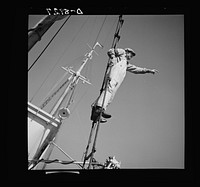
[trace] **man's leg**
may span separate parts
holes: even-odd
[[[105,90],[103,90],[100,96],[97,101],[97,106],[102,107],[104,108],[102,109],[106,110],[110,100],[112,96],[112,94],[108,89],[105,93]],[[105,97],[105,101],[104,98],[104,96]],[[104,100],[104,104],[103,101],[103,99]],[[103,102],[103,106],[102,105]]]
[[[118,82],[113,79],[108,83],[108,88],[105,94],[105,90],[103,90],[101,94],[98,99],[97,98],[96,104],[93,108],[92,111],[91,120],[96,120],[96,119],[99,115],[101,111],[102,103],[103,103],[103,108],[102,117],[106,118],[110,118],[111,116],[110,114],[106,114],[105,111],[107,107],[112,101],[117,90],[119,86]],[[104,98],[104,96],[105,97],[105,101]],[[103,99],[104,100],[104,104],[103,101]]]
[[[93,105],[95,106],[92,106],[92,110],[90,119],[95,122],[97,122],[99,119],[101,110],[100,109],[97,105]],[[101,121],[99,122],[103,123],[107,122],[107,120],[102,118],[101,117]]]
[[[91,120],[95,121],[99,119],[98,118],[100,114],[101,110],[103,110],[102,113],[102,117],[105,118],[110,118],[111,116],[110,114],[106,114],[105,111],[106,108],[110,99],[112,94],[111,93],[107,91],[105,97],[103,108],[102,109],[102,105],[104,97],[105,91],[103,91],[97,101],[95,105],[92,107]]]

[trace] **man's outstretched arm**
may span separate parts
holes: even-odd
[[[155,69],[150,69],[138,67],[129,63],[127,66],[127,71],[128,71],[135,74],[141,74],[150,73],[154,74],[159,71]]]

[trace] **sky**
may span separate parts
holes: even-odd
[[[120,32],[121,38],[117,46],[119,48],[131,48],[136,52],[136,56],[129,62],[135,65],[151,69],[156,69],[160,72],[156,74],[133,74],[128,71],[124,81],[118,90],[112,103],[108,106],[107,113],[111,113],[112,117],[107,123],[100,125],[94,158],[99,162],[104,163],[108,156],[115,156],[116,160],[121,161],[121,168],[175,168],[184,169],[184,108],[184,15],[123,15],[124,23]],[[75,71],[80,65],[84,56],[90,49],[87,44],[93,45],[105,17],[107,18],[97,40],[105,47],[102,49],[97,46],[96,51],[99,55],[93,54],[92,60],[87,63],[82,72],[82,75],[87,77],[93,85],[79,83],[75,92],[74,102],[70,107],[71,114],[69,119],[65,120],[57,136],[56,143],[68,154],[77,161],[81,161],[84,152],[87,144],[91,125],[90,117],[91,111],[91,104],[98,97],[107,63],[108,59],[107,52],[111,46],[118,18],[118,15],[110,15],[106,16],[102,15],[72,15],[50,45],[31,69],[28,73],[28,99],[33,104],[39,107],[51,89],[65,73],[61,66],[72,66]],[[32,64],[65,20],[65,19],[55,22],[42,38],[31,50],[28,54],[28,68]],[[63,165],[54,163],[47,165],[46,169],[59,169],[78,168],[74,165]],[[68,158],[56,148],[54,148],[50,157],[52,159],[68,160]],[[44,15],[29,15],[29,28],[33,27]],[[60,92],[43,110],[49,112],[53,105],[60,95]]]

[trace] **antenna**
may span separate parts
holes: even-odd
[[[71,74],[70,78],[69,79],[69,83],[67,87],[56,103],[53,107],[50,113],[51,116],[55,118],[55,116],[58,112],[58,116],[60,121],[60,125],[57,126],[57,128],[52,128],[52,129],[47,136],[43,141],[43,142],[36,153],[33,158],[33,160],[39,160],[41,156],[43,156],[52,141],[54,141],[55,138],[58,132],[63,120],[69,117],[70,115],[70,111],[68,107],[69,107],[72,102],[73,95],[77,84],[78,84],[79,80],[83,81],[85,83],[91,84],[85,77],[81,75],[81,72],[88,60],[88,59],[92,59],[92,53],[94,52],[95,48],[97,45],[101,47],[102,49],[102,45],[97,42],[96,43],[93,47],[92,47],[90,52],[85,54],[86,58],[83,62],[79,69],[75,72],[71,67],[62,67],[62,69],[63,69]],[[71,93],[71,94],[67,103],[66,107],[64,107],[60,108],[61,104],[62,104],[69,93]],[[37,164],[37,162],[31,162],[30,165],[33,166],[31,169],[35,167]],[[52,150],[51,149],[49,154],[48,152],[47,159],[51,156],[50,155]],[[44,169],[46,165],[47,164],[43,164],[45,165],[41,168]],[[50,101],[49,99],[48,102]]]
[[[66,71],[67,71],[71,74],[72,78],[72,81],[71,81],[61,97],[60,97],[58,101],[55,105],[53,109],[51,111],[51,115],[55,116],[57,112],[59,109],[59,108],[66,97],[69,93],[70,91],[74,92],[73,91],[79,80],[79,79],[83,81],[83,83],[86,83],[91,84],[85,77],[81,75],[81,72],[84,67],[86,64],[88,60],[88,59],[92,59],[92,53],[93,53],[96,46],[99,45],[101,47],[102,45],[97,42],[96,43],[93,47],[92,47],[90,52],[85,54],[86,58],[83,62],[79,69],[75,72],[72,68],[65,67],[61,67]],[[69,97],[72,98],[72,97],[73,96]],[[67,102],[70,103],[70,101]]]

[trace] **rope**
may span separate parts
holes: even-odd
[[[123,24],[124,20],[122,20],[122,15],[120,15],[119,18],[116,29],[114,36],[114,37],[111,48],[116,48],[116,44],[119,42],[120,38],[119,32]],[[101,89],[100,90],[100,95],[105,88],[106,85],[107,87],[106,79],[107,81],[107,76],[106,76],[109,71],[108,72],[109,68],[109,65],[110,59],[109,57],[106,69],[104,76],[104,78]],[[117,41],[116,39],[117,37]]]
[[[30,102],[32,102],[32,101],[41,88],[48,78],[52,72],[55,68],[56,66],[60,61],[63,56],[66,52],[69,47],[70,45],[71,47],[71,45],[74,41],[77,36],[82,29],[86,22],[87,22],[88,18],[87,18],[85,22],[81,25],[81,27],[74,37],[71,41],[70,43],[65,49],[59,58],[57,62],[53,67],[46,77],[44,81],[43,81],[41,85],[34,94],[31,99]],[[45,97],[46,98],[48,95]],[[53,90],[52,88],[51,90]]]
[[[100,34],[104,24],[107,17],[107,15],[104,19],[99,31],[95,40],[95,44],[96,43]],[[60,81],[58,81],[55,86],[50,90],[52,90],[57,86]],[[75,88],[74,88],[70,98],[72,98]],[[52,96],[49,100],[48,98],[48,102],[52,99]],[[70,104],[69,102],[67,105],[67,108]],[[47,106],[46,105],[48,103],[45,102],[43,103],[47,103],[46,104],[43,106]],[[54,93],[53,95],[55,95]],[[96,18],[95,19],[96,21]],[[57,91],[56,92],[57,94]],[[48,92],[48,94],[49,94],[49,93]]]
[[[96,44],[96,40],[97,41],[99,36],[104,24],[107,17],[107,15],[104,19],[100,29],[97,35],[95,42]],[[49,158],[52,151],[52,148],[50,151],[50,155],[49,153],[47,157]],[[72,92],[71,98],[73,94],[74,89]],[[56,139],[56,136],[55,137]],[[45,165],[44,166],[45,168]]]
[[[104,43],[103,41],[104,46],[105,44],[108,40],[107,41],[109,34],[110,36],[111,31],[113,28],[117,20],[117,18],[113,23],[113,24],[108,33],[106,37],[105,38]]]
[[[101,119],[103,110],[101,109],[101,110],[98,121],[96,127],[96,131],[93,143],[90,159],[88,167],[89,170],[91,165],[93,158],[94,154],[96,151],[96,145],[97,137],[99,129],[100,126],[99,126]],[[108,78],[110,74],[109,67],[111,66],[109,65],[110,59],[111,58],[109,58],[106,69],[103,82],[102,87],[100,91],[101,93],[104,89],[105,90],[103,98],[103,101],[101,107],[102,108],[103,108],[105,100],[106,93],[108,86],[107,87],[108,83],[107,74],[108,72]],[[122,15],[120,15],[119,18],[118,22],[114,36],[113,42],[112,44],[112,48],[115,48],[120,38],[119,33],[121,27],[124,21],[123,19],[122,21]],[[114,39],[118,38],[117,39],[117,40]]]
[[[30,70],[37,61],[47,48],[56,36],[62,28],[66,22],[67,22],[71,15],[69,15],[65,21],[58,30],[49,42],[40,54],[34,62],[29,68],[28,71]]]
[[[68,73],[69,72],[65,72],[65,74],[58,80],[47,94],[48,95],[44,98],[47,98],[50,94],[58,85],[59,83],[60,85],[60,83],[65,77]]]
[[[104,24],[107,17],[107,14],[106,17],[104,19],[100,29],[97,36],[95,41],[93,45],[94,46],[95,45],[97,41],[99,36]]]

